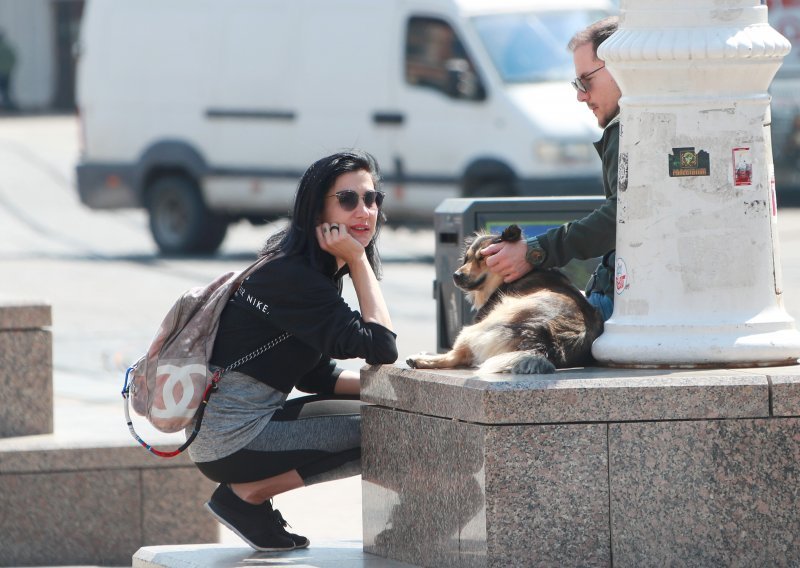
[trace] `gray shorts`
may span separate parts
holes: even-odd
[[[242,449],[216,461],[195,463],[208,478],[220,483],[243,483],[264,479],[296,469],[306,485],[348,477],[360,474],[361,435],[360,400],[350,397],[342,397],[315,395],[287,400],[283,407],[276,411],[257,436]]]

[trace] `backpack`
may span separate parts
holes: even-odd
[[[173,457],[184,451],[194,440],[199,430],[207,403],[223,374],[262,354],[289,337],[290,333],[283,333],[258,349],[222,369],[210,370],[209,364],[222,310],[248,276],[263,265],[269,259],[262,257],[242,271],[224,273],[207,285],[193,288],[183,293],[168,311],[145,355],[127,370],[122,392],[126,421],[132,436],[147,450],[160,457]],[[155,449],[137,434],[130,417],[129,405],[161,432],[171,433],[183,430],[194,422],[193,431],[184,444],[174,451],[163,451]]]

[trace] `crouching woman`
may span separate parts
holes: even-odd
[[[203,474],[220,485],[205,506],[213,515],[258,551],[279,551],[308,547],[308,538],[287,532],[286,523],[271,501],[274,496],[300,487],[360,474],[360,386],[358,372],[339,369],[333,359],[362,358],[371,364],[394,363],[398,354],[387,307],[377,282],[381,267],[375,242],[384,219],[377,164],[370,154],[352,150],[324,157],[310,166],[299,183],[289,226],[267,240],[260,254],[270,259],[247,279],[224,309],[211,360],[212,364],[223,368],[273,339],[277,340],[269,350],[225,374],[207,406],[202,426],[188,453]],[[359,311],[352,310],[341,297],[343,278],[348,273],[359,303]],[[315,396],[286,399],[294,387]]]

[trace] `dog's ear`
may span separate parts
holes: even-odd
[[[464,245],[464,250],[467,251],[471,249],[474,245],[482,243],[487,239],[485,238],[493,235],[483,230],[480,230],[465,238]],[[482,248],[487,245],[483,245],[479,248]],[[491,242],[495,242],[493,238]]]
[[[481,237],[480,233],[476,233],[472,235],[465,238],[463,244],[461,251],[461,255],[459,261],[462,263],[466,262],[469,252],[476,240]]]
[[[511,224],[502,233],[499,238],[499,242],[515,242],[521,239],[522,232],[519,226],[515,224]]]

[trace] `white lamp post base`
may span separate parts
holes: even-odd
[[[768,86],[791,45],[767,24],[767,8],[757,0],[728,0],[723,9],[716,0],[672,0],[666,12],[663,0],[622,0],[620,30],[601,45],[598,52],[622,90],[614,314],[592,349],[596,360],[609,365],[643,367],[756,366],[796,363],[800,353],[800,335],[783,307],[777,235],[777,212],[772,161]]]

